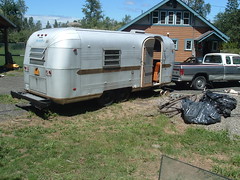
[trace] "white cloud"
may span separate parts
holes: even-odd
[[[130,5],[135,5],[135,2],[134,1],[126,0],[125,3],[125,4]]]
[[[27,18],[33,17],[35,23],[36,22],[40,20],[42,24],[43,29],[46,25],[48,20],[50,24],[53,25],[56,19],[59,24],[59,22],[63,23],[66,23],[67,21],[72,22],[75,20],[79,20],[79,18],[72,17],[58,16],[51,16],[35,15],[25,15],[26,19]]]

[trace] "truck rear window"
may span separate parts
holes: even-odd
[[[220,55],[213,55],[209,56],[206,56],[205,61],[205,63],[219,63],[217,64],[222,63],[222,60]]]

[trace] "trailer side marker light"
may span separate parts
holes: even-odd
[[[51,70],[46,70],[46,75],[48,76],[52,76],[52,74]]]
[[[77,49],[73,49],[73,52],[77,52]]]
[[[78,89],[74,88],[73,87],[73,91],[76,91]]]
[[[29,72],[29,67],[28,66],[24,66],[24,70],[25,72]]]

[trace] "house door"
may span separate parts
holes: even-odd
[[[154,38],[150,38],[146,40],[143,45],[142,58],[141,76],[141,87],[145,87],[152,86],[153,67],[153,52],[154,48],[155,40]]]

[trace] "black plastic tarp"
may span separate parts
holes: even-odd
[[[230,117],[231,115],[231,111],[236,108],[237,102],[238,101],[234,98],[229,96],[229,95],[214,93],[210,91],[207,91],[199,101],[200,102],[195,102],[188,99],[187,98],[182,100],[182,114],[183,118],[186,123],[205,124],[205,125],[212,124],[216,123],[221,121],[221,115],[225,117]]]

